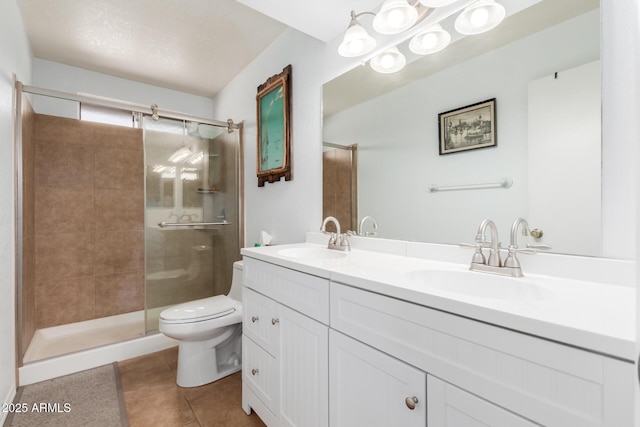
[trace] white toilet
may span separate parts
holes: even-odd
[[[212,382],[241,370],[241,337],[242,307],[241,302],[243,261],[234,262],[232,282],[228,295],[218,295],[181,304],[162,310],[159,320],[159,329],[165,335],[180,341],[179,346],[177,376],[177,384],[182,387],[196,387]]]

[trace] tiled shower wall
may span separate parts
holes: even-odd
[[[142,130],[35,114],[35,159],[34,163],[35,217],[35,328],[43,328],[144,309],[144,183]]]

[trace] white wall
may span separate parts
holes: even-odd
[[[236,77],[215,99],[215,114],[230,116],[244,121],[244,157],[246,246],[250,246],[259,241],[261,229],[273,235],[273,243],[289,243],[303,240],[305,231],[320,229],[322,212],[321,143],[321,104],[323,72],[322,57],[317,54],[325,47],[321,42],[293,30],[288,30]],[[280,73],[288,64],[292,64],[292,150],[293,180],[281,181],[258,187],[256,173],[256,140],[257,136],[256,115],[256,101],[257,87],[273,75]]]
[[[33,62],[33,85],[44,88],[73,94],[82,93],[145,105],[157,104],[161,110],[172,110],[203,118],[225,120],[229,117],[213,117],[212,99],[121,78],[45,60],[35,58]],[[51,98],[35,97],[33,104],[37,113],[60,115],[59,105],[70,104],[65,101],[55,101]]]
[[[16,389],[15,330],[15,220],[14,200],[15,196],[14,177],[14,90],[13,75],[24,81],[29,82],[31,78],[30,62],[31,54],[21,17],[15,1],[2,1],[0,8],[0,207],[0,296],[0,354],[0,399],[2,403],[12,402]],[[0,424],[5,420],[6,413],[0,411]]]
[[[472,242],[479,224],[487,216],[498,225],[503,244],[507,245],[511,222],[519,217],[529,218],[528,156],[527,151],[528,85],[530,81],[599,59],[599,11],[596,10],[432,75],[325,119],[323,141],[343,145],[358,143],[358,194],[360,214],[374,216],[379,224],[378,234],[382,237],[440,243]],[[441,156],[438,149],[438,113],[485,100],[496,97],[497,147]],[[429,185],[453,185],[500,181],[504,177],[513,178],[513,186],[507,190],[480,190],[429,193]],[[549,244],[562,253],[568,247],[550,236]],[[599,256],[600,241],[598,237],[596,252],[571,252]]]

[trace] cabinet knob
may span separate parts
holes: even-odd
[[[414,410],[418,402],[418,398],[414,396],[412,397],[408,397],[405,399],[405,403],[407,407],[411,410]]]
[[[277,318],[272,318],[271,322],[274,326],[279,323],[279,319]]]
[[[256,316],[252,316],[251,318],[251,322],[254,323],[256,323],[259,319],[260,318]]]
[[[251,374],[254,376],[258,374],[259,372],[259,370],[255,368],[251,370]]]

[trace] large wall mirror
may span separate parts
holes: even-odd
[[[507,17],[500,26],[484,34],[456,39],[444,50],[409,63],[402,71],[390,75],[378,74],[368,66],[359,66],[323,86],[323,140],[327,150],[357,147],[355,188],[346,193],[357,201],[342,204],[351,207],[346,228],[356,229],[358,220],[364,216],[373,216],[378,224],[377,237],[437,243],[455,244],[473,241],[479,224],[485,218],[491,218],[498,226],[503,247],[508,246],[511,223],[518,217],[527,218],[530,227],[543,231],[540,239],[528,238],[530,244],[550,245],[555,253],[597,256],[602,254],[601,162],[600,13],[598,0],[542,0]],[[496,145],[492,147],[441,155],[439,148],[438,114],[495,98]],[[440,24],[454,35],[453,16]],[[481,188],[484,184],[509,182],[507,187]],[[337,185],[325,176],[324,185]],[[527,242],[521,237],[520,247]]]

